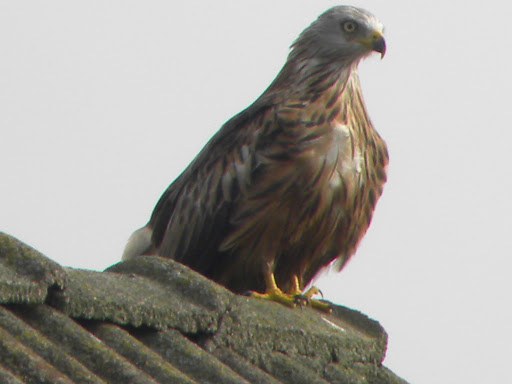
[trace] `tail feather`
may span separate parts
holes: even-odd
[[[149,255],[154,253],[154,248],[151,239],[153,231],[147,224],[133,233],[128,240],[123,252],[122,259],[124,261],[129,260],[135,257],[143,255]]]

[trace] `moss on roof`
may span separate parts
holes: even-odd
[[[0,233],[0,317],[0,382],[61,383],[306,383],[406,383],[382,365],[388,336],[377,322],[356,311],[337,305],[331,314],[320,313],[310,308],[286,308],[279,304],[236,295],[175,261],[152,256],[142,257],[116,264],[104,272],[99,272],[62,267],[26,245],[7,235]]]

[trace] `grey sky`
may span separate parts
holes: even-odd
[[[287,2],[231,1],[222,2],[114,1],[0,1],[0,162],[1,166],[0,229],[19,238],[63,265],[101,270],[119,260],[125,242],[132,231],[145,223],[162,192],[183,169],[224,121],[251,103],[265,89],[281,67],[293,40],[318,14],[337,3],[330,1]],[[389,333],[389,349],[385,364],[412,383],[474,383],[507,381],[510,355],[510,294],[512,190],[511,151],[512,127],[509,12],[499,1],[371,1],[351,2],[372,11],[384,24],[389,49],[383,61],[376,54],[359,66],[363,91],[373,123],[390,147],[389,180],[370,229],[358,252],[341,274],[329,273],[316,282],[328,299],[355,308],[380,321]]]

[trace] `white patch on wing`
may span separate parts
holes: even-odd
[[[233,178],[231,174],[230,170],[228,167],[223,175],[221,181],[222,190],[224,199],[227,201],[231,201],[231,189]]]

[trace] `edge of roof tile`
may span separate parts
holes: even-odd
[[[49,296],[48,303],[72,317],[92,320],[111,321],[117,324],[136,327],[145,326],[160,330],[175,328],[184,333],[213,333],[217,331],[220,318],[229,307],[235,295],[223,287],[213,282],[175,261],[154,256],[144,256],[136,259],[116,264],[103,272],[65,268],[68,278],[64,289],[54,292]]]
[[[55,289],[57,290],[61,289],[65,286],[67,279],[67,274],[63,267],[48,258],[33,248],[13,237],[0,231],[0,303],[42,303],[46,300],[49,290]]]
[[[13,339],[7,351],[19,359],[32,358],[36,367],[40,358],[48,362],[53,361],[60,349],[70,356],[81,356],[81,364],[111,382],[114,377],[131,377],[137,382],[153,382],[168,376],[183,382],[252,382],[293,384],[351,382],[398,384],[407,383],[382,365],[387,345],[387,334],[378,322],[355,310],[335,305],[332,314],[321,313],[310,308],[286,308],[279,304],[237,295],[185,266],[172,260],[153,256],[141,257],[114,265],[103,272],[64,268],[18,240],[0,232],[0,301],[8,312],[1,318],[7,322],[0,326],[19,341]],[[34,346],[15,332],[16,317],[43,335]],[[48,369],[40,373],[54,377],[70,368],[65,356],[56,360],[64,362],[58,373]],[[14,382],[23,372],[14,372],[4,365],[8,371],[0,374]],[[85,377],[84,382],[90,382],[87,371],[72,371],[69,375]],[[46,356],[50,345],[56,346],[50,357]],[[93,365],[88,356],[93,351],[96,355]],[[111,361],[104,373],[102,361]],[[149,348],[142,353],[141,344]],[[194,370],[203,367],[199,374]]]

